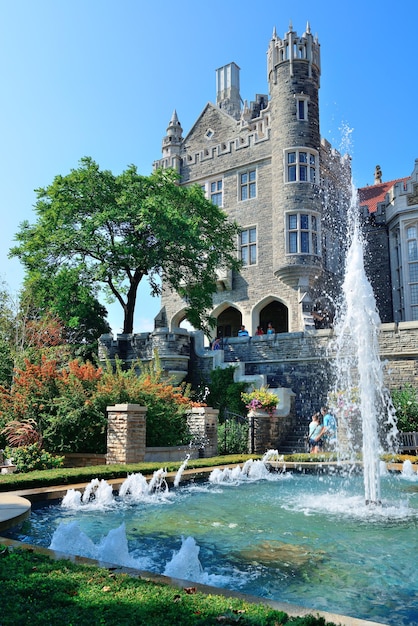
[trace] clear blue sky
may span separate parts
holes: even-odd
[[[300,36],[308,23],[320,40],[322,72],[320,95],[321,135],[341,150],[342,127],[352,128],[350,153],[352,157],[354,184],[358,187],[373,183],[374,166],[381,165],[384,181],[411,175],[418,152],[418,126],[416,108],[418,97],[416,29],[418,22],[418,3],[414,0],[387,3],[373,0],[336,3],[323,0],[288,2],[273,0],[254,4],[248,0],[213,0],[209,3],[190,0],[149,2],[144,0],[0,0],[0,74],[2,85],[0,156],[1,187],[0,276],[14,293],[20,287],[23,275],[20,262],[6,258],[20,224],[25,218],[34,223],[35,188],[47,186],[57,174],[66,175],[85,156],[91,156],[102,167],[118,174],[133,162],[144,176],[151,173],[153,161],[161,157],[161,143],[174,107],[186,134],[208,101],[215,102],[215,69],[234,60],[241,69],[241,97],[250,101],[258,93],[267,93],[266,52],[274,25],[282,38],[291,23]],[[135,332],[151,331],[160,300],[149,296],[145,285],[141,290],[135,322]],[[110,309],[109,320],[115,332],[121,331],[122,313],[116,305]]]

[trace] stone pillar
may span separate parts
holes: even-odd
[[[249,411],[248,415],[249,425],[249,438],[248,445],[250,453],[258,454],[262,454],[271,449],[275,450],[280,448],[294,428],[295,422],[295,394],[290,388],[278,388],[273,390],[278,396],[279,400],[277,408],[271,416],[264,410]]]
[[[280,419],[276,412],[271,416],[266,412],[262,410],[258,410],[256,411],[250,411],[248,415],[249,425],[249,449],[250,453],[259,454],[263,454],[268,450],[277,448],[277,443],[280,437]]]
[[[108,419],[107,442],[107,451],[106,460],[107,464],[123,464],[143,462],[145,458],[146,434],[146,414],[147,408],[136,404],[119,404],[107,407]]]
[[[219,410],[208,407],[196,407],[191,410],[187,417],[187,421],[189,429],[194,438],[194,443],[200,445],[199,454],[200,458],[207,458],[217,456],[218,452],[218,418]]]

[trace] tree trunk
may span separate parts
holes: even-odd
[[[124,317],[123,334],[132,334],[133,332],[135,307],[136,303],[137,291],[140,281],[141,280],[135,277],[131,281],[129,289],[127,295],[126,304],[124,307]]]

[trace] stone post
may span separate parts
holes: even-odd
[[[249,425],[249,449],[250,453],[259,454],[264,454],[268,449],[277,449],[277,444],[280,438],[280,419],[276,411],[273,415],[269,415],[266,411],[260,410],[250,411],[248,415]]]
[[[143,462],[145,458],[146,434],[146,414],[147,408],[136,404],[119,404],[107,407],[108,419],[107,442],[107,451],[106,460],[107,464],[125,464]]]
[[[208,407],[196,407],[191,410],[187,417],[187,421],[189,429],[194,438],[196,443],[200,445],[199,454],[200,458],[207,458],[217,456],[218,452],[218,418],[219,410]]]
[[[267,451],[273,449],[279,449],[294,426],[295,402],[295,394],[290,388],[275,388],[273,391],[278,395],[278,406],[271,416],[265,410],[257,410],[248,412],[249,428],[249,452],[256,454],[263,454]]]

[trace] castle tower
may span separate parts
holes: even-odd
[[[320,45],[312,35],[308,23],[305,34],[298,38],[290,23],[288,31],[281,40],[274,31],[269,46],[267,59],[271,114],[275,122],[271,131],[273,239],[273,269],[275,276],[290,287],[308,289],[321,272],[321,235],[320,152],[319,106],[318,97],[320,82]]]
[[[179,172],[180,172],[180,166],[181,160],[180,155],[181,147],[183,140],[182,134],[183,130],[179,121],[176,110],[174,110],[168,126],[167,128],[166,135],[163,139],[162,148],[162,154],[165,161],[165,167],[172,168]]]
[[[216,70],[216,90],[217,88],[216,105],[237,120],[240,118],[241,112],[240,81],[240,69],[235,63],[231,63]]]

